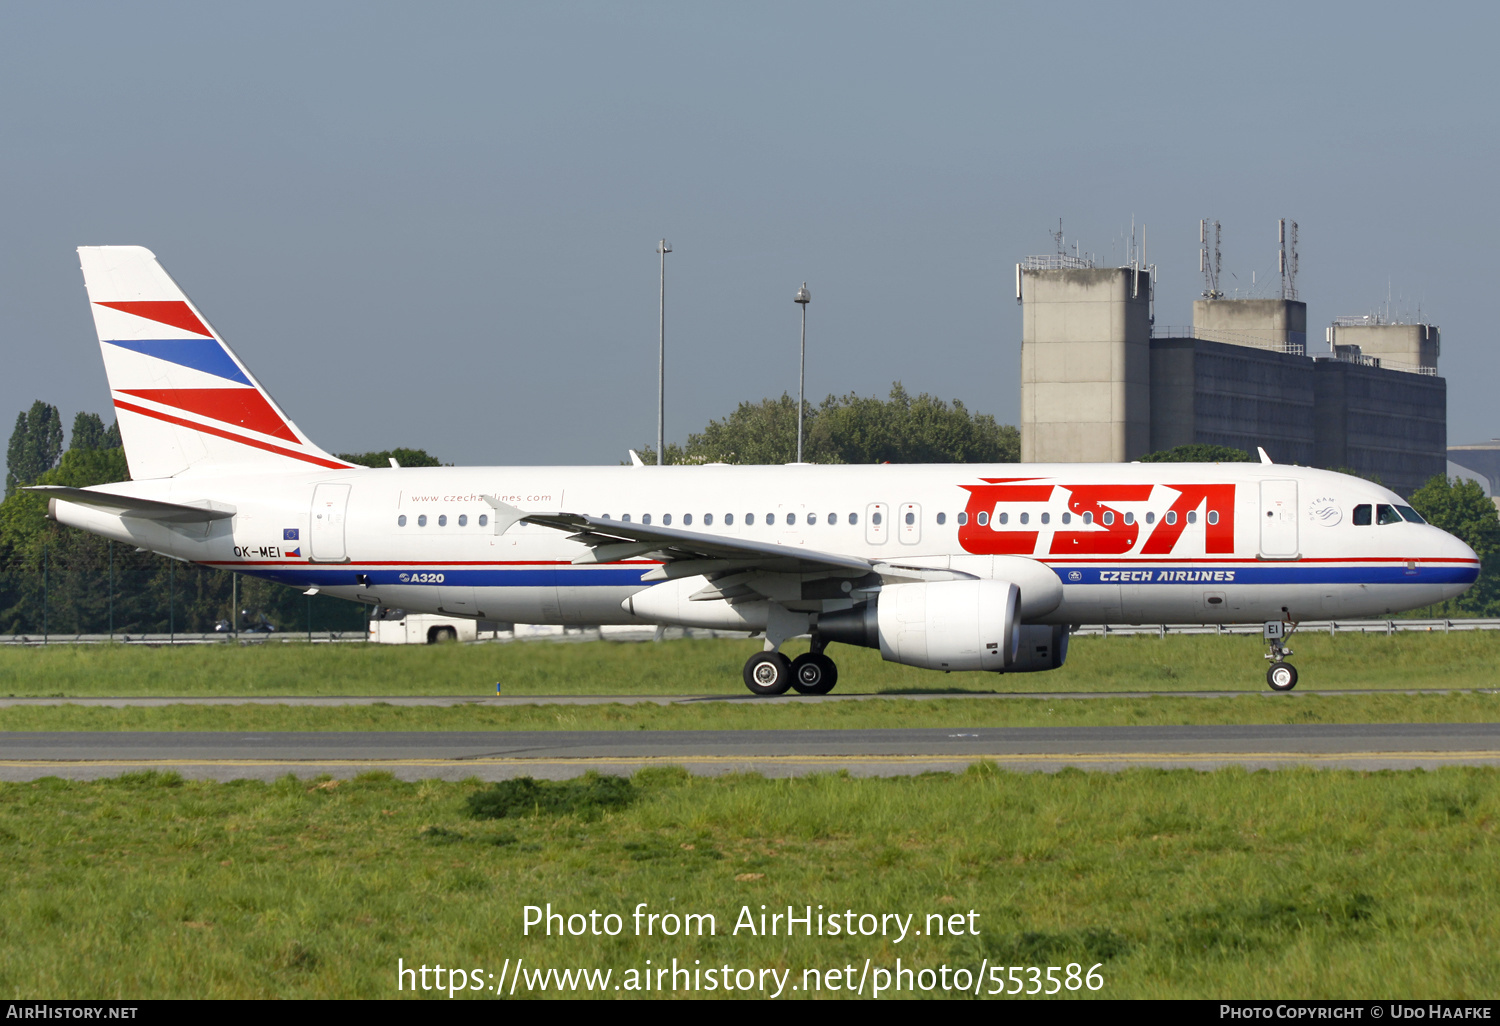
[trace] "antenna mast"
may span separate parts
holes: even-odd
[[[1298,268],[1297,242],[1298,236],[1298,223],[1283,218],[1278,221],[1279,265],[1282,282],[1282,300],[1297,300],[1297,292],[1295,280]]]
[[[1220,223],[1216,220],[1201,219],[1200,224],[1200,272],[1204,274],[1205,288],[1201,297],[1211,300],[1223,298],[1223,294],[1219,287],[1219,279],[1221,268],[1221,257],[1220,250],[1221,232]],[[1210,229],[1212,236],[1212,249],[1210,252]]]

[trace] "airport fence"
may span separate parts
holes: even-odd
[[[367,614],[364,606],[324,595],[306,595],[297,589],[224,571],[158,558],[147,564],[122,558],[113,565],[81,567],[51,564],[36,567],[0,568],[0,642],[26,643],[68,640],[159,638],[168,641],[197,641],[222,631],[242,637],[288,635],[351,635],[363,638],[367,629]]]

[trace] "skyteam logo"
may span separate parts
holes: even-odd
[[[1312,501],[1307,508],[1307,516],[1313,523],[1327,527],[1335,526],[1342,521],[1342,510],[1336,500],[1330,497],[1320,497]]]

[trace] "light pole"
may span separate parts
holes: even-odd
[[[805,281],[795,295],[794,302],[801,306],[801,345],[799,365],[799,388],[797,422],[797,463],[803,463],[803,436],[806,330],[806,316],[807,306],[810,301],[810,294]]]
[[[656,249],[660,257],[659,357],[659,398],[657,434],[657,466],[664,465],[664,305],[665,283],[665,255],[672,251],[670,244],[663,238]]]

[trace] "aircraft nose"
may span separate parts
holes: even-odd
[[[1445,561],[1454,561],[1448,565],[1461,564],[1463,570],[1461,582],[1456,582],[1449,597],[1462,593],[1477,579],[1479,568],[1479,558],[1473,549],[1461,539],[1436,527],[1432,528],[1438,536],[1438,556]]]

